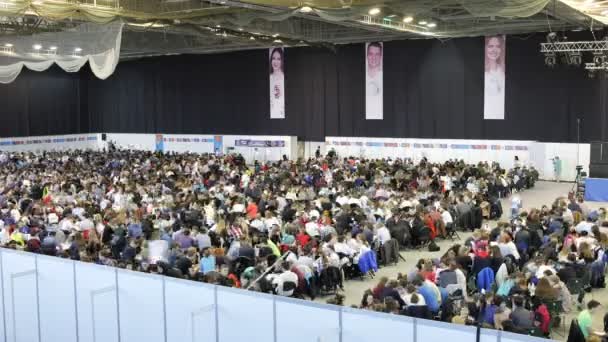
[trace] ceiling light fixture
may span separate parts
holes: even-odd
[[[429,23],[426,25],[430,28],[433,28],[437,26],[437,24],[433,22]]]
[[[76,47],[74,50],[74,52],[78,53],[82,51],[82,48]]]
[[[255,40],[256,38],[252,36],[250,36],[250,40]]]
[[[280,34],[276,33],[271,36],[274,38],[275,38],[279,36],[279,35]]]
[[[13,46],[13,44],[9,43],[4,44],[4,46],[8,48],[14,47]]]
[[[34,46],[33,44],[33,49],[36,50],[40,50],[42,47],[43,46],[39,44],[35,44]]]
[[[282,43],[282,40],[278,39],[277,39],[272,42],[276,43]]]
[[[403,17],[403,22],[405,23],[409,23],[413,22],[414,18],[412,16],[408,16],[404,18]]]
[[[370,9],[368,13],[370,14],[368,15],[376,15],[380,13],[381,12],[380,8],[376,8],[378,7]]]
[[[310,7],[308,6],[304,6],[300,8],[300,12],[305,13],[309,13],[313,11],[314,10]]]
[[[427,25],[427,21],[423,20],[422,20],[417,23],[420,25]]]
[[[53,51],[57,50],[57,47],[55,46],[51,46],[49,49]]]

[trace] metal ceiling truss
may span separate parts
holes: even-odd
[[[579,41],[565,42],[545,43],[541,43],[541,53],[565,53],[588,52],[599,52],[608,51],[608,40],[601,40],[599,41]]]
[[[304,13],[287,8],[259,5],[232,0],[69,0],[89,6],[110,8],[140,13],[156,14],[167,19],[167,14],[184,14],[187,19],[175,19],[155,20],[145,23],[126,18],[121,54],[125,59],[181,53],[211,53],[262,48],[276,45],[276,41],[287,46],[322,44],[345,44],[379,40],[384,41],[400,39],[461,37],[491,34],[514,34],[585,28],[589,28],[592,22],[588,16],[558,1],[551,2],[542,12],[527,18],[511,18],[477,17],[466,11],[462,0],[403,0],[391,2],[385,7],[381,16],[364,15],[344,20],[331,20],[313,13]],[[78,20],[49,21],[29,12],[26,16],[0,18],[0,33],[5,34],[26,34],[61,30],[79,24]],[[419,18],[434,22],[437,26],[433,28],[418,24]],[[245,24],[238,24],[243,14],[254,18]],[[417,19],[407,25],[402,19],[407,15]],[[282,20],[268,18],[286,13],[291,14]],[[605,46],[606,42],[593,42]],[[555,45],[546,49],[557,49]]]

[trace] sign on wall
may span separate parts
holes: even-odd
[[[269,49],[270,91],[270,119],[285,119],[285,110],[284,69],[284,49],[281,47],[276,47]]]
[[[239,139],[235,141],[235,146],[250,147],[285,147],[285,141],[259,140]]]
[[[506,37],[503,35],[485,37],[485,46],[484,50],[485,60],[484,85],[484,119],[504,120],[505,110],[505,65]]]
[[[383,120],[383,42],[370,42],[366,44],[366,120]]]

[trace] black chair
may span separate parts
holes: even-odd
[[[450,238],[452,242],[453,241],[456,239],[459,240],[461,239],[455,228],[455,224],[453,223],[449,223],[445,226],[447,237],[448,238]]]
[[[422,248],[428,245],[431,241],[431,229],[427,226],[423,226],[425,227],[420,228],[417,233],[416,236],[416,248]]]
[[[237,258],[231,263],[230,272],[234,274],[239,278],[240,278],[241,273],[246,269],[251,266],[255,266],[253,260],[248,257],[247,257],[242,256]]]
[[[472,208],[470,212],[471,216],[471,225],[470,229],[473,230],[481,228],[483,220],[483,218],[482,209],[478,206]]]
[[[567,338],[567,342],[584,342],[586,341],[583,333],[576,319],[573,319],[570,326],[569,333]]]

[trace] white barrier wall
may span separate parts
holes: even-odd
[[[576,177],[576,166],[579,165],[583,166],[583,171],[589,173],[590,157],[590,144],[546,143],[537,143],[543,146],[544,152],[544,159],[536,165],[543,179],[554,179],[553,163],[551,159],[558,155],[562,162],[561,180],[573,181]]]
[[[17,152],[25,152],[29,151],[33,152],[52,151],[59,151],[81,149],[81,150],[90,149],[97,150],[101,143],[101,134],[76,134],[72,135],[41,136],[29,137],[18,137],[0,138],[0,151]]]
[[[167,152],[174,152],[215,153],[216,149],[222,153],[241,153],[249,164],[255,160],[264,161],[276,161],[281,159],[284,154],[289,160],[297,157],[297,138],[292,136],[262,136],[240,135],[187,135],[165,134],[121,134],[107,133],[107,140],[115,143],[117,147],[123,148],[152,151],[159,150]]]
[[[314,159],[317,148],[319,148],[322,155],[326,155],[326,148],[327,144],[324,142],[317,142],[308,141],[304,142],[298,142],[298,157],[307,159],[312,157]]]
[[[113,268],[1,248],[0,253],[0,277],[2,281],[2,292],[0,310],[0,340],[15,342],[89,342],[148,341],[152,342],[193,341],[233,342],[238,341],[316,342],[403,341],[437,341],[450,335],[450,342],[475,342],[479,328],[342,307],[183,280]],[[539,342],[548,340],[480,328],[479,333],[482,342],[518,341]]]
[[[150,151],[155,151],[156,147],[156,138],[155,134],[135,134],[113,133],[106,133],[106,142],[110,142],[114,143],[117,148],[126,149],[130,149]]]
[[[468,163],[477,163],[481,161],[497,161],[504,167],[509,168],[513,167],[515,155],[519,158],[522,163],[529,164],[531,160],[530,152],[533,141],[504,141],[470,140],[424,139],[376,138],[326,137],[326,150],[335,149],[338,154],[345,156],[352,156],[372,158],[410,158],[417,162],[424,157],[434,162],[442,162],[452,159],[462,159]]]
[[[524,165],[534,166],[539,172],[541,179],[548,179],[552,180],[554,176],[551,158],[558,156],[562,159],[562,167],[561,180],[572,181],[576,178],[576,165],[582,165],[584,171],[588,172],[590,160],[590,144],[547,143],[530,141],[482,140],[417,139],[385,138],[331,137],[326,137],[326,151],[333,149],[341,156],[350,156],[372,158],[411,158],[415,161],[419,161],[423,156],[434,162],[443,162],[450,159],[461,159],[468,163],[477,163],[481,161],[498,162],[505,168],[511,168],[514,164],[514,157],[517,156]]]

